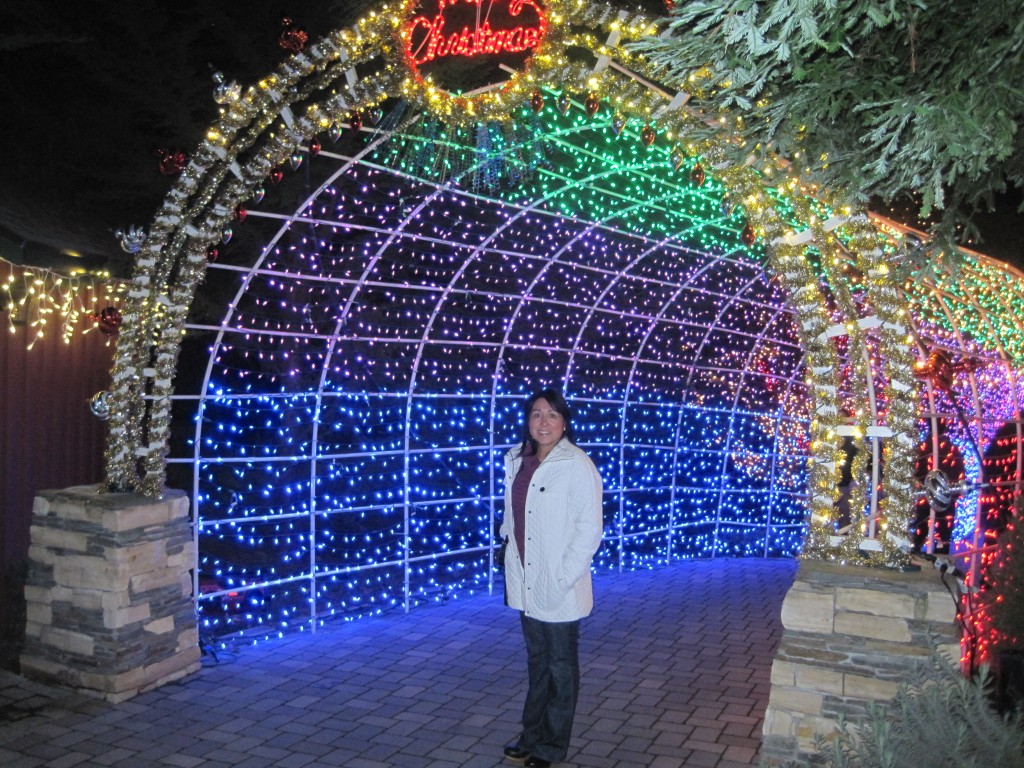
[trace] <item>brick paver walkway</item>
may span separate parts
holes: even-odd
[[[313,635],[298,635],[209,657],[198,674],[117,705],[39,685],[9,673],[0,673],[0,767],[9,768],[92,766],[260,767],[439,768],[513,766],[500,758],[503,744],[515,736],[524,692],[525,662],[517,614],[503,606],[500,596],[476,596],[368,620],[330,625]],[[684,562],[656,570],[598,577],[595,581],[597,610],[583,625],[581,636],[582,688],[568,768],[747,768],[757,765],[773,655],[781,637],[780,606],[797,570],[795,560],[720,560]]]

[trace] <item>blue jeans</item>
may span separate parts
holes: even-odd
[[[518,741],[519,746],[539,758],[552,762],[560,762],[567,756],[580,684],[580,676],[578,654],[579,621],[552,623],[529,618],[521,611],[520,618],[527,652],[528,686],[522,717],[522,732]]]

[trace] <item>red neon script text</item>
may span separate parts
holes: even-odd
[[[480,6],[489,0],[438,0],[438,13],[432,20],[422,15],[411,19],[408,30],[408,56],[416,66],[444,57],[457,56],[471,57],[484,54],[517,53],[536,48],[544,34],[547,22],[542,10],[533,0],[508,0],[507,13],[509,17],[518,17],[526,5],[536,13],[536,23],[530,26],[524,25],[495,30],[491,28],[489,20],[485,20],[472,31],[467,25],[459,32],[448,33],[445,29],[445,9],[461,2],[477,6],[479,19]],[[418,31],[426,31],[425,35],[416,36]]]

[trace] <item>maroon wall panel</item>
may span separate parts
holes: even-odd
[[[9,312],[0,311],[0,513],[0,561],[0,582],[4,582],[9,570],[24,561],[28,551],[30,519],[34,495],[40,490],[100,482],[103,477],[103,459],[105,424],[90,413],[89,400],[95,393],[108,387],[115,343],[95,329],[81,333],[92,325],[84,319],[68,345],[61,338],[58,317],[48,321],[45,335],[28,348],[36,329],[18,324],[14,333],[9,332]],[[0,583],[0,598],[7,594],[6,583]],[[0,602],[0,618],[6,611]]]

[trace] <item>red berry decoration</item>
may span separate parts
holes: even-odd
[[[590,117],[593,117],[598,111],[600,107],[600,102],[596,95],[591,92],[586,98],[584,106],[586,114]]]
[[[539,113],[544,108],[544,97],[540,91],[534,91],[530,100],[530,107],[535,113]]]
[[[161,174],[169,176],[177,175],[184,169],[188,162],[188,157],[184,152],[175,150],[166,150],[160,149],[156,151],[160,158],[159,163],[159,169]]]
[[[756,242],[757,236],[749,221],[745,226],[741,233],[741,241],[745,246],[750,247]]]
[[[705,172],[700,163],[696,163],[690,173],[689,178],[694,185],[698,187],[702,186],[706,178]]]
[[[290,18],[286,17],[282,20],[282,24],[285,28],[279,38],[279,44],[281,48],[294,54],[301,53],[308,41],[308,35],[303,28],[295,26]]]
[[[650,124],[646,124],[642,130],[640,135],[642,143],[646,146],[650,146],[654,141],[656,137],[656,133]]]
[[[107,336],[115,336],[119,333],[119,329],[122,322],[122,316],[120,311],[116,307],[108,306],[99,312],[93,315],[93,319],[100,331]]]

